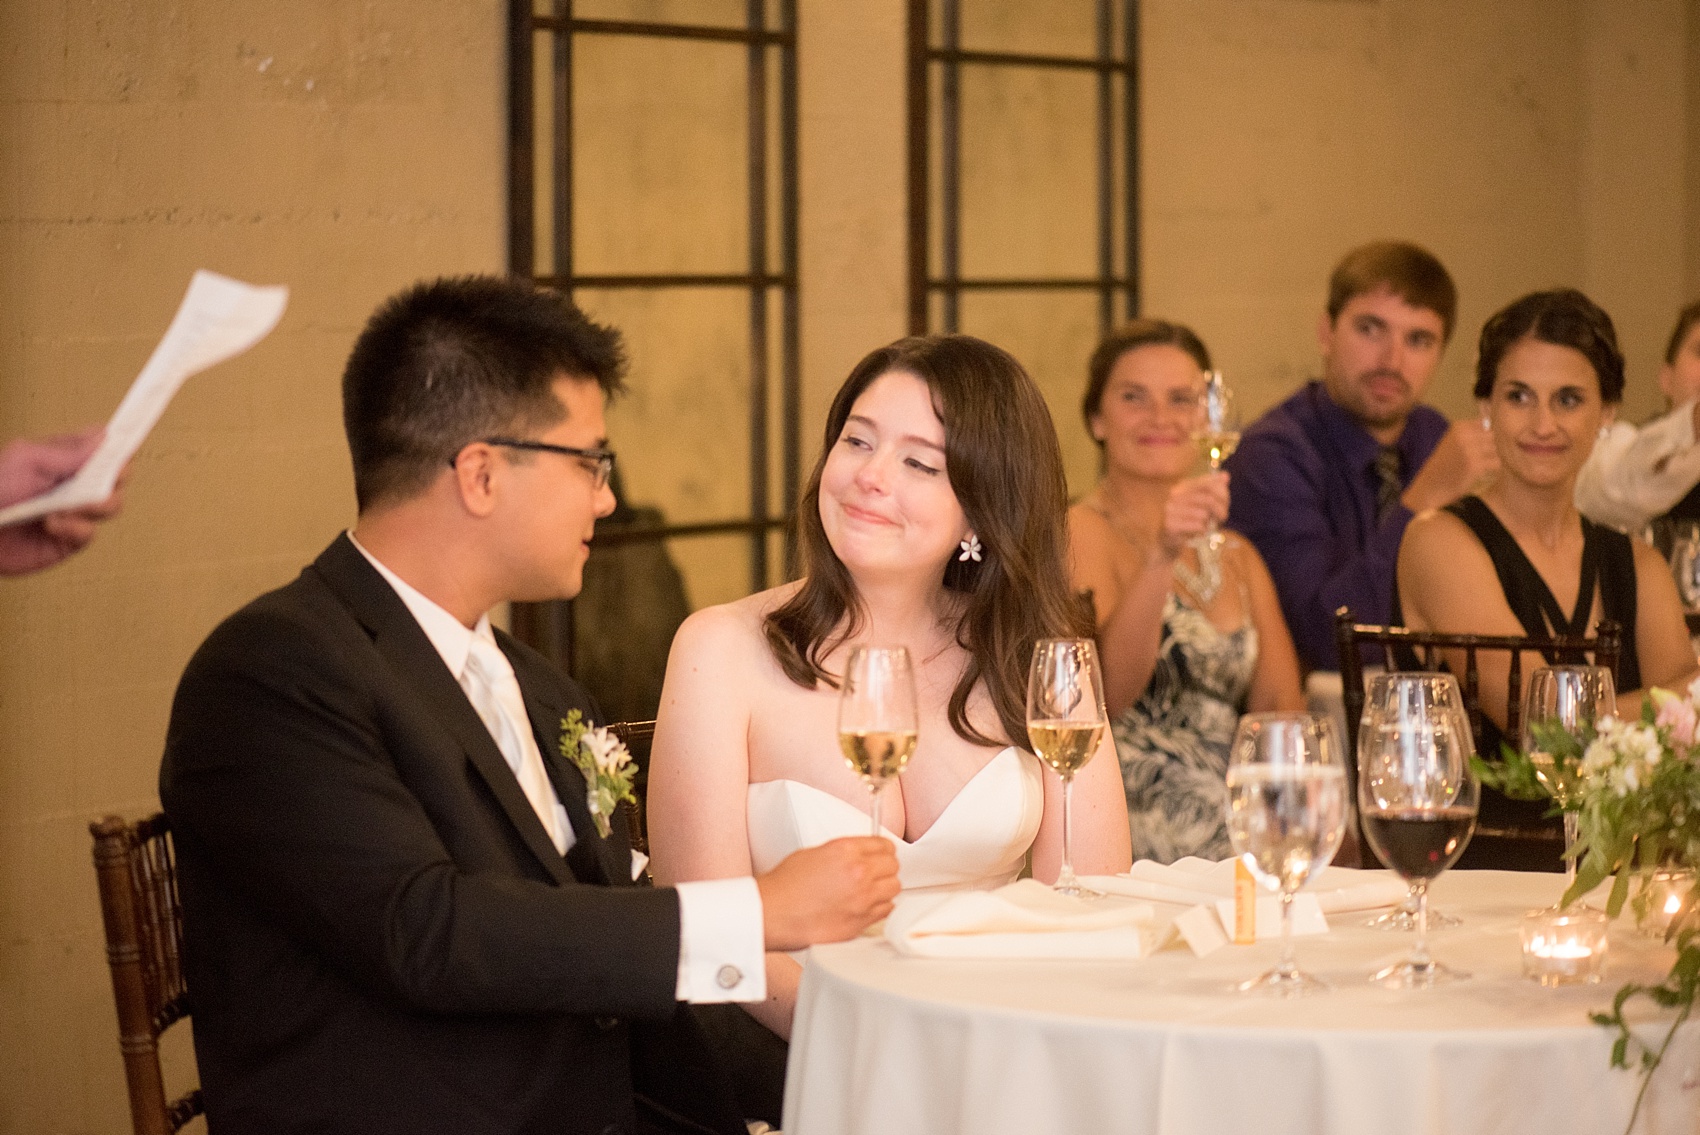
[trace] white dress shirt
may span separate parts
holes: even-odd
[[[1695,403],[1691,400],[1638,428],[1623,422],[1615,422],[1604,431],[1578,476],[1574,497],[1576,508],[1593,521],[1632,534],[1679,502],[1700,480],[1700,446],[1696,445],[1693,423]]]
[[[760,1001],[766,997],[765,951],[760,894],[752,876],[677,883],[680,914],[680,948],[676,985],[676,999],[696,1003]],[[471,629],[394,573],[355,540],[352,530],[347,532],[350,541],[397,593],[457,681],[461,682],[475,636],[495,642],[487,614]],[[545,787],[558,824],[562,854],[577,841],[570,821],[551,785]],[[517,725],[522,745],[537,753],[537,742],[521,703]],[[502,753],[519,779],[522,754]],[[634,876],[641,871],[645,860],[634,859]]]

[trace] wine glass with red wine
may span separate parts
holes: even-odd
[[[1425,987],[1470,976],[1433,960],[1427,946],[1429,884],[1458,860],[1475,830],[1480,787],[1470,768],[1473,742],[1455,679],[1450,674],[1428,673],[1379,674],[1370,681],[1359,745],[1359,810],[1366,839],[1379,858],[1411,885],[1418,901],[1416,939],[1410,957],[1371,976],[1373,981],[1395,988]]]

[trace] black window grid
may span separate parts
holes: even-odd
[[[1100,333],[1107,336],[1116,324],[1116,299],[1120,295],[1125,319],[1140,313],[1138,196],[1139,178],[1139,0],[1095,0],[1096,52],[1090,56],[963,49],[961,4],[973,0],[909,0],[907,21],[908,173],[908,323],[911,334],[959,330],[961,294],[971,291],[1088,291],[1097,293]],[[962,130],[960,78],[963,67],[1087,70],[1096,73],[1097,227],[1097,272],[1087,277],[1031,276],[963,276],[961,266],[962,203],[960,165]],[[931,78],[935,67],[939,73],[939,205],[940,253],[937,273],[932,272],[930,175],[933,117]],[[1121,177],[1117,193],[1115,101],[1118,76],[1121,90]],[[941,327],[933,327],[931,300],[936,294],[941,300]],[[1116,272],[1118,211],[1121,235],[1122,271]],[[938,43],[932,35],[937,12]]]
[[[784,528],[800,487],[800,322],[798,280],[798,124],[796,0],[774,0],[770,23],[770,0],[747,0],[744,26],[715,26],[577,17],[571,0],[555,0],[549,13],[539,13],[533,0],[510,0],[508,29],[509,95],[509,271],[571,295],[578,289],[726,288],[744,290],[749,296],[749,515],[704,522],[603,530],[596,535],[599,546],[608,546],[744,533],[749,537],[750,590],[759,590],[773,584],[769,534]],[[625,36],[747,45],[748,231],[746,272],[579,274],[574,266],[572,51],[578,36]],[[569,671],[572,663],[572,619],[570,602],[514,604],[512,622],[515,634]],[[535,56],[538,36],[552,39],[550,92],[554,128],[545,153],[538,153]],[[553,272],[537,271],[537,173],[543,161],[550,169]],[[779,401],[780,484],[772,484],[771,397],[776,391]],[[770,154],[770,86],[778,83],[777,154]],[[778,160],[778,200],[771,200],[769,160]],[[778,249],[770,248],[770,213],[777,208]],[[770,297],[779,296],[777,328],[770,314]],[[771,365],[775,334],[778,338],[778,374]],[[784,551],[788,566],[795,553],[788,535]]]

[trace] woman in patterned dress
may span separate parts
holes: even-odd
[[[1190,854],[1218,860],[1231,854],[1223,812],[1228,747],[1241,712],[1303,709],[1298,662],[1267,568],[1251,543],[1229,531],[1221,550],[1219,579],[1201,567],[1193,540],[1228,515],[1228,475],[1222,471],[1191,477],[1200,453],[1194,436],[1209,353],[1196,335],[1183,325],[1143,318],[1124,327],[1094,351],[1083,406],[1086,423],[1104,458],[1100,482],[1069,510],[1071,573],[1075,588],[1091,594],[1104,669],[1105,691],[1127,796],[1134,856],[1166,863]]]

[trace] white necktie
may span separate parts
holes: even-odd
[[[502,753],[559,853],[567,850],[571,830],[543,766],[541,754],[529,728],[521,728],[520,723],[528,721],[521,692],[510,663],[495,643],[475,634],[459,682]]]

